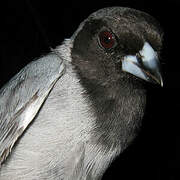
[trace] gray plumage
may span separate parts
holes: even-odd
[[[141,73],[134,72],[130,74],[131,69],[126,72],[121,70],[124,66],[119,62],[128,55],[136,55],[136,53],[141,52],[146,56],[146,49],[153,53],[152,58],[158,56],[151,48],[152,45],[157,53],[162,45],[162,33],[159,26],[153,18],[142,12],[126,8],[115,7],[100,10],[92,14],[80,25],[78,29],[70,39],[66,39],[60,46],[47,55],[27,65],[0,90],[0,165],[1,163],[0,176],[0,180],[16,180],[23,179],[27,180],[36,179],[47,179],[51,180],[62,179],[68,180],[75,179],[80,180],[91,179],[95,180],[101,178],[104,172],[115,157],[121,153],[129,144],[134,139],[141,124],[141,120],[144,112],[146,100],[146,90],[143,82],[132,74],[141,77]],[[108,27],[114,32],[122,42],[116,41],[117,45],[107,51],[100,46],[97,34]],[[150,71],[149,64],[142,67],[144,75],[142,78],[148,81],[162,81],[156,63],[153,71]],[[122,50],[120,46],[126,46]],[[126,25],[126,31],[123,30]],[[132,40],[137,37],[136,41]]]

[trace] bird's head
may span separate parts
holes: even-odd
[[[143,12],[136,10],[127,8],[115,7],[102,9],[90,15],[85,21],[81,23],[78,29],[73,36],[73,41],[72,56],[73,62],[81,75],[85,80],[89,80],[94,83],[109,86],[110,84],[118,82],[123,79],[131,81],[142,82],[142,79],[148,81],[158,83],[163,85],[160,69],[159,57],[162,44],[162,39],[163,33],[157,21],[149,15]]]

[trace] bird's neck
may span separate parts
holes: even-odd
[[[96,140],[96,143],[103,145],[107,149],[120,148],[121,150],[125,149],[132,140],[133,140],[137,133],[141,124],[141,120],[144,113],[144,109],[146,100],[146,93],[144,89],[140,84],[123,81],[118,83],[112,84],[112,86],[108,87],[97,85],[91,83],[87,80],[80,80],[85,88],[89,98],[92,104],[92,110],[94,111],[96,118],[96,125],[94,129],[94,136]]]

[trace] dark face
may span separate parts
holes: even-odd
[[[96,115],[96,125],[94,131],[94,138],[98,144],[105,145],[105,149],[111,149],[113,145],[117,149],[125,149],[136,135],[141,123],[145,106],[146,98],[146,92],[143,84],[143,80],[160,83],[162,86],[162,80],[160,72],[158,58],[162,43],[162,33],[157,22],[150,16],[142,12],[126,8],[115,7],[100,10],[92,14],[83,22],[75,33],[72,38],[74,41],[72,51],[72,63],[79,77],[80,82],[85,89],[85,92],[88,96],[92,105],[92,110]]]
[[[100,10],[92,14],[83,22],[75,33],[72,38],[74,41],[72,51],[72,63],[78,75],[80,82],[85,89],[86,97],[90,100],[92,110],[95,115],[96,119],[93,136],[92,140],[97,144],[105,145],[105,149],[113,149],[112,148],[124,150],[136,135],[141,124],[146,102],[146,91],[144,85],[143,80],[160,83],[162,85],[162,81],[158,58],[162,43],[162,33],[158,24],[152,17],[142,12],[131,9],[115,7]]]
[[[123,79],[129,80],[133,82],[141,80],[138,77],[137,79],[135,74],[126,72],[122,69],[122,64],[125,57],[130,56],[141,58],[141,56],[139,53],[143,48],[146,42],[151,46],[154,51],[159,55],[162,43],[162,34],[160,29],[157,23],[153,18],[144,13],[137,11],[130,11],[126,10],[123,14],[117,11],[105,14],[101,13],[95,15],[91,15],[85,22],[82,28],[78,33],[74,40],[74,45],[72,51],[72,55],[73,63],[80,74],[85,80],[89,80],[94,83],[104,86],[110,86],[119,82]],[[141,67],[145,72],[146,68]]]

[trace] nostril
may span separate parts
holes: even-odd
[[[142,59],[145,57],[141,55],[139,51],[137,54],[136,52],[136,57],[139,64],[143,67],[144,66],[143,63]]]

